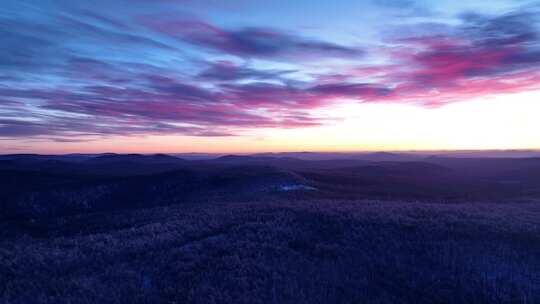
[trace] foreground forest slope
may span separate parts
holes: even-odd
[[[24,233],[6,223],[1,224],[0,253],[0,302],[9,303],[389,303],[539,303],[540,297],[540,203],[469,203],[441,204],[377,201],[322,201],[285,201],[246,203],[220,203],[190,204],[113,212],[105,212],[36,220],[30,233]]]

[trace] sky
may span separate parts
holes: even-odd
[[[498,0],[481,1],[345,0],[326,1],[312,0],[152,0],[1,0],[0,8],[0,153],[142,152],[149,153],[214,152],[341,151],[499,149],[540,149],[540,1]]]

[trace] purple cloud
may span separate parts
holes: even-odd
[[[259,70],[239,65],[230,61],[220,61],[212,63],[198,75],[202,79],[206,80],[225,81],[233,81],[249,79],[259,80],[272,79],[279,79],[283,75],[295,72],[294,70]]]
[[[201,20],[178,20],[164,21],[151,17],[145,17],[142,22],[145,26],[154,31],[197,46],[232,55],[243,57],[272,57],[276,60],[276,56],[294,57],[298,58],[307,56],[324,57],[360,57],[364,52],[359,48],[343,46],[338,44],[302,37],[268,28],[249,27],[236,30],[229,30],[221,28]]]

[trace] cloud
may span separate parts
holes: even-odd
[[[233,30],[224,29],[201,20],[180,19],[163,21],[152,17],[144,17],[141,22],[150,29],[158,33],[169,36],[194,45],[231,55],[243,57],[263,57],[263,58],[281,56],[299,58],[304,57],[343,57],[360,56],[364,53],[361,49],[303,37],[269,28],[249,27]]]
[[[389,86],[394,87],[396,101],[406,102],[416,98],[429,104],[465,100],[481,96],[538,89],[540,86],[534,83],[540,72],[537,64],[540,63],[540,42],[536,28],[538,16],[524,12],[515,12],[493,17],[467,14],[462,16],[463,23],[452,35],[438,35],[429,37],[415,37],[400,40],[401,48],[393,54],[394,59],[402,65],[401,72],[394,69],[387,74],[385,80]]]
[[[242,66],[230,61],[218,61],[216,62],[210,63],[208,67],[198,74],[198,77],[205,80],[228,81],[233,81],[250,79],[255,80],[278,79],[283,75],[295,72],[294,70],[260,70]]]
[[[333,83],[329,84],[323,84],[312,87],[309,91],[319,95],[325,96],[325,98],[333,97],[337,97],[357,99],[364,101],[375,99],[379,99],[384,98],[392,94],[392,90],[378,85],[367,83]]]
[[[307,98],[299,89],[288,89],[282,86],[268,84],[228,86],[212,90],[161,76],[144,74],[135,81],[139,87],[122,88],[97,85],[81,87],[76,90],[58,90],[0,89],[0,93],[7,98],[32,99],[40,106],[31,109],[24,105],[14,103],[10,110],[14,117],[21,116],[26,117],[26,121],[10,119],[0,122],[2,129],[1,136],[46,135],[57,136],[73,134],[86,136],[105,135],[178,134],[201,136],[227,136],[241,133],[244,129],[306,127],[324,124],[323,120],[300,110],[312,108],[311,104],[297,104],[289,109],[282,107]],[[264,94],[264,101],[256,99]]]

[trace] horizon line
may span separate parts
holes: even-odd
[[[17,153],[1,152],[0,156],[13,155],[93,155],[110,154],[127,155],[131,154],[150,155],[164,154],[169,155],[205,154],[210,155],[245,155],[268,154],[307,153],[331,154],[329,153],[342,154],[381,153],[456,153],[479,152],[477,153],[488,152],[511,153],[513,152],[520,153],[530,152],[531,153],[540,153],[540,148],[526,148],[524,149],[435,149],[431,150],[427,149],[407,150],[362,150],[348,151],[344,150],[328,151],[313,150],[285,151],[271,151],[249,152],[232,151],[214,152],[199,152],[195,151],[187,152],[113,152],[109,151],[101,152],[80,152],[58,153],[21,152]]]

